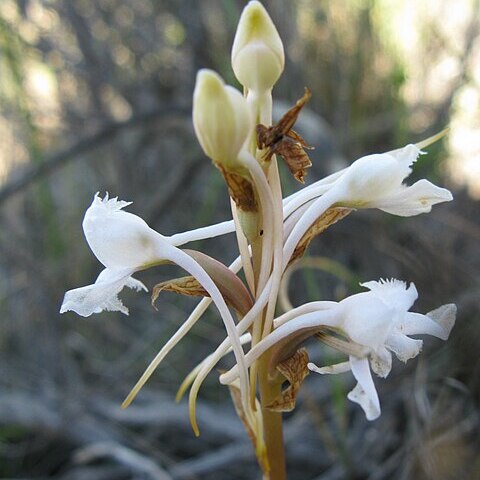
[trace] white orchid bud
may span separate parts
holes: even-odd
[[[239,91],[225,84],[222,78],[212,70],[203,69],[198,72],[193,98],[193,122],[197,137],[206,155],[210,157],[214,162],[221,165],[228,170],[237,169],[240,164],[238,160],[239,153],[253,131],[253,119],[246,101]]]
[[[237,78],[244,87],[255,92],[260,93],[271,90],[283,71],[284,67],[284,48],[277,30],[266,10],[260,2],[251,0],[242,13],[237,29],[232,49],[231,63]]]

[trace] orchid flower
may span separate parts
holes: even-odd
[[[341,373],[351,370],[358,383],[348,395],[350,400],[359,404],[365,412],[367,419],[372,420],[380,416],[380,403],[371,375],[369,365],[377,375],[385,378],[391,370],[392,352],[403,362],[415,357],[420,353],[423,341],[409,338],[409,335],[428,334],[446,341],[455,322],[456,308],[453,304],[445,305],[425,315],[408,311],[419,296],[413,282],[408,288],[404,282],[392,279],[362,283],[369,291],[350,296],[338,303],[330,302],[321,302],[303,306],[296,312],[292,311],[277,319],[275,330],[249,351],[246,356],[248,366],[270,348],[303,331],[313,335],[328,327],[341,333],[348,338],[349,342],[333,342],[337,345],[345,344],[344,352],[349,354],[349,361],[332,366],[319,368],[312,363],[307,364],[310,370],[322,374]],[[220,376],[221,383],[228,384],[237,377],[237,366]]]
[[[94,284],[68,291],[65,295],[60,312],[74,311],[78,314],[86,317],[102,311],[119,311],[128,315],[128,310],[117,296],[125,286],[137,290],[148,290],[143,283],[130,277],[133,273],[167,261],[171,261],[178,264],[190,264],[192,259],[176,247],[181,244],[227,233],[224,228],[224,224],[220,224],[166,237],[150,228],[144,220],[137,216],[122,210],[132,202],[121,201],[116,198],[110,199],[107,193],[103,200],[97,193],[85,214],[83,222],[83,229],[88,244],[99,261],[106,267],[100,274]]]
[[[300,240],[318,218],[329,208],[334,205],[355,208],[378,208],[388,213],[401,216],[413,216],[430,211],[434,204],[452,200],[452,196],[449,190],[438,187],[427,180],[423,179],[410,186],[405,186],[402,181],[411,174],[413,164],[422,152],[416,145],[411,144],[401,149],[388,153],[368,155],[359,159],[335,178],[331,184],[322,184],[323,194],[310,204],[296,224],[285,243],[284,252],[284,266],[286,266]],[[296,196],[292,203],[287,205],[292,212],[295,206],[299,206],[313,199],[310,191]]]
[[[96,194],[91,205],[87,210],[83,222],[83,229],[87,242],[95,256],[105,267],[94,284],[68,291],[65,295],[60,312],[74,311],[80,315],[86,317],[104,310],[119,311],[128,315],[128,310],[117,296],[125,286],[139,290],[147,288],[140,282],[131,277],[135,272],[167,262],[173,262],[193,275],[210,296],[221,314],[237,361],[243,371],[242,388],[248,392],[248,382],[244,359],[244,355],[239,336],[235,328],[235,323],[222,295],[213,281],[201,266],[190,256],[177,247],[164,236],[154,230],[140,217],[122,210],[132,202],[120,201],[116,198],[109,199],[108,194],[102,199]],[[185,235],[184,240],[190,238]]]

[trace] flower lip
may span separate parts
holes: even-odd
[[[72,311],[84,317],[88,317],[94,313],[99,313],[103,311],[119,311],[128,316],[128,308],[124,306],[118,295],[125,286],[138,291],[142,290],[149,291],[144,284],[130,276],[134,272],[130,269],[124,269],[116,270],[104,269],[99,275],[94,284],[68,291],[65,295],[61,306],[60,313],[64,313],[68,311]]]

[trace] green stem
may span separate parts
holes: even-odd
[[[272,411],[265,407],[273,402],[281,393],[281,383],[269,381],[268,370],[270,355],[268,351],[259,359],[259,386],[262,409],[263,424],[267,458],[270,471],[265,473],[264,480],[286,480],[286,469],[284,447],[283,436],[282,413]]]

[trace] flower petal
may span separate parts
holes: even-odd
[[[422,348],[423,344],[423,340],[418,340],[412,339],[403,334],[399,333],[393,333],[386,339],[385,345],[387,348],[395,353],[398,359],[406,363],[410,359],[416,357],[420,352]]]
[[[375,296],[370,292],[365,292],[345,298],[338,304],[342,308],[341,313],[343,321],[340,327],[352,341],[376,351],[382,346],[394,327],[393,319],[396,315],[396,310],[381,299]]]
[[[161,234],[150,228],[146,222],[138,216],[121,210],[130,203],[108,198],[107,194],[103,200],[96,195],[91,205],[87,210],[83,222],[83,228],[86,239],[92,251],[99,261],[106,267],[113,270],[124,268],[139,270],[144,266],[163,259],[162,252],[164,245],[169,245],[165,238]]]
[[[451,329],[455,320],[455,316],[452,317],[452,310],[442,308],[449,306],[444,306],[426,315],[417,313],[407,312],[403,320],[396,325],[398,330],[405,335],[409,335],[428,334],[444,340],[448,338]],[[430,317],[430,314],[432,314],[441,321],[445,320],[448,325],[443,325]],[[441,309],[441,310],[437,315],[436,311]]]
[[[137,289],[142,288],[147,289],[142,283],[130,277],[133,272],[133,269],[127,269],[115,270],[105,269],[100,274],[94,284],[67,291],[64,298],[60,311],[62,313],[69,311],[73,311],[82,316],[87,317],[95,313],[99,313],[102,311],[120,311],[128,316],[128,310],[117,296],[124,286]]]
[[[413,281],[407,289],[406,282],[391,278],[393,279],[381,279],[378,281],[372,281],[361,283],[360,285],[369,289],[372,293],[383,301],[388,305],[400,311],[408,311],[418,297],[418,293]]]
[[[416,161],[421,154],[426,154],[426,152],[421,151],[417,146],[412,144],[409,144],[404,147],[400,149],[388,152],[393,156],[402,164],[411,167]]]
[[[447,304],[442,306],[441,306],[434,310],[427,313],[426,316],[430,318],[442,327],[444,331],[444,335],[438,338],[445,340],[448,338],[451,331],[455,323],[456,318],[457,308],[455,304]]]
[[[343,362],[323,367],[319,367],[310,361],[307,366],[310,371],[320,374],[338,374],[347,372],[351,370],[350,362],[346,361],[348,362]]]
[[[370,365],[375,374],[383,378],[386,378],[390,372],[392,367],[392,355],[385,347],[381,347],[375,352],[370,352]]]
[[[423,213],[430,212],[433,205],[444,202],[453,200],[452,193],[448,190],[437,186],[425,179],[421,179],[409,187],[402,186],[395,194],[375,202],[374,206],[388,213],[405,217],[413,216]]]
[[[126,282],[125,286],[134,290],[138,292],[142,291],[148,292],[148,288],[141,281],[137,280],[132,277],[129,277]]]
[[[380,416],[381,410],[378,395],[374,385],[369,366],[368,359],[364,358],[361,359],[351,356],[350,361],[352,372],[358,383],[354,389],[348,393],[347,398],[352,401],[359,404],[365,412],[367,420],[374,420]]]
[[[385,198],[395,194],[401,188],[403,180],[410,175],[411,169],[409,166],[400,162],[394,157],[386,152],[382,154],[374,154],[362,157],[354,162],[339,179],[331,189],[337,191],[339,197],[339,201],[342,206],[357,207],[374,207]]]

